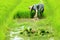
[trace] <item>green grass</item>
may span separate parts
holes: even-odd
[[[19,5],[20,1],[19,0],[13,1],[15,0],[0,0],[0,40],[5,40],[5,35],[6,37],[5,32],[6,34],[6,28],[11,21],[10,16],[11,18],[11,14],[10,14],[13,10],[13,8],[14,10],[18,3]]]
[[[28,8],[29,6],[35,4],[39,2],[41,0],[28,0],[30,1],[26,0],[0,0],[0,40],[5,40],[5,36],[7,36],[5,34],[7,30],[6,28],[8,28],[8,27],[13,25],[12,20],[13,20],[13,16],[17,13],[19,12],[21,17],[25,18],[29,17],[28,18],[30,17],[29,13],[30,15],[29,11],[30,12]],[[59,8],[60,4],[60,0],[42,0],[44,1],[45,9],[44,14],[46,17],[47,21],[45,22],[43,19],[42,22],[39,21],[36,23],[39,27],[38,23],[39,25],[41,22],[41,25],[43,21],[44,24],[43,25],[48,21],[50,21],[48,23],[52,22],[51,23],[51,24],[55,30],[55,36],[57,40],[59,40],[60,34],[59,30],[60,32],[60,6]],[[15,25],[14,24],[14,26],[15,26]]]

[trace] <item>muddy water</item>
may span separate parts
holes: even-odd
[[[26,40],[26,39],[29,40],[29,37],[28,37],[25,39],[25,37],[21,36],[20,37],[20,32],[24,30],[24,26],[21,26],[21,27],[13,29],[7,33],[9,34],[5,35],[7,36],[6,39],[7,40]]]
[[[37,35],[39,36],[34,36],[33,33],[31,37],[26,36],[25,32],[23,35],[20,35],[20,32],[24,30],[24,28],[26,27],[22,26],[21,27],[13,29],[14,30],[9,31],[8,35],[7,36],[6,40],[54,40],[54,37],[50,36],[52,37],[45,36],[47,35],[43,36],[41,36]],[[30,27],[31,26],[27,27],[29,30]]]

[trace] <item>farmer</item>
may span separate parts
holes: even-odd
[[[44,8],[44,4],[34,4],[34,5],[29,7],[29,8],[31,12],[31,18],[41,18],[43,16]]]

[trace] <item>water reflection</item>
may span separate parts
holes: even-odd
[[[19,37],[17,35],[13,38],[10,38],[10,40],[25,40],[23,38]]]
[[[37,35],[39,36],[34,36],[34,34],[31,34],[31,37],[25,36],[28,35],[24,33],[21,37],[20,32],[24,30],[25,26],[21,26],[21,27],[11,30],[8,35],[9,35],[9,40],[54,40],[54,37],[49,37],[48,39],[47,35],[43,36]],[[29,26],[26,28],[29,29],[31,27]],[[14,31],[13,32],[13,30],[14,30]],[[23,36],[23,37],[22,38],[22,36]]]

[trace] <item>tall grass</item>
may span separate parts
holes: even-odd
[[[20,2],[20,0],[0,0],[0,40],[5,40],[5,36],[6,38],[5,34],[7,30],[5,29],[9,26],[8,25],[11,21],[12,20],[11,17],[12,14],[10,13],[14,10],[12,9],[16,9],[15,8]]]
[[[37,0],[28,0],[30,1],[26,0],[23,0],[20,5],[17,12],[16,13],[20,12],[19,13],[20,17],[23,18],[29,18],[30,16],[30,12],[29,7],[33,5],[34,4],[36,4],[41,1]]]
[[[50,12],[48,13],[51,16],[52,24],[54,29],[55,28],[55,37],[59,38],[60,37],[60,32],[59,31],[60,30],[60,21],[59,21],[60,20],[60,7],[59,6],[60,6],[60,3],[59,3],[60,0],[44,0],[44,2],[48,10]],[[59,39],[56,39],[56,40],[59,40]],[[49,6],[47,7],[47,6]],[[47,3],[47,4],[46,4]],[[49,7],[49,8],[48,8]],[[50,14],[51,14],[51,15]]]

